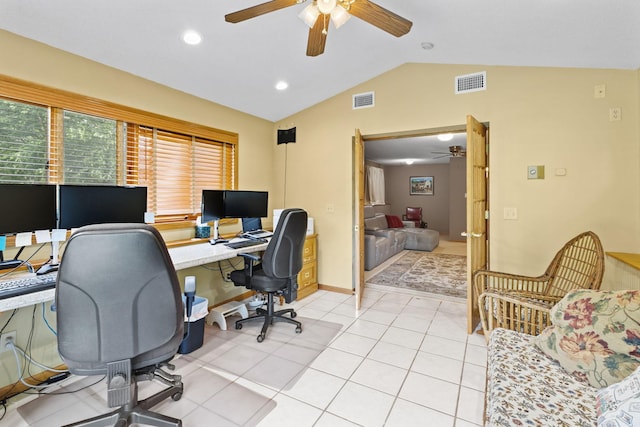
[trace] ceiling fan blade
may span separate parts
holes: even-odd
[[[237,23],[252,18],[297,4],[298,0],[274,0],[225,15],[225,21],[232,23]]]
[[[306,52],[307,56],[316,56],[320,55],[324,52],[326,41],[327,34],[324,33],[325,27],[325,21],[324,15],[320,14],[317,19],[313,27],[309,31],[308,43]],[[328,31],[328,24],[326,27],[326,31]]]
[[[412,22],[378,5],[367,0],[359,0],[350,5],[349,13],[397,37],[401,37],[409,32],[412,26]]]
[[[452,155],[450,154],[446,154],[442,155],[433,157],[430,158],[432,159],[438,159],[446,157],[452,157]]]

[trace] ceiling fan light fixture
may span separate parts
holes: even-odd
[[[330,15],[335,8],[337,4],[337,0],[317,0],[317,7],[321,14]]]
[[[347,11],[345,8],[338,4],[331,12],[331,19],[335,27],[339,28],[350,19],[351,15]]]
[[[452,140],[454,135],[450,133],[444,133],[446,134],[441,134],[437,135],[438,140],[445,142],[448,141]]]
[[[317,6],[312,3],[307,6],[298,16],[303,22],[312,29],[320,13]]]

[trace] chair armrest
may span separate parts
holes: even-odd
[[[255,253],[238,253],[238,256],[240,256],[246,259],[250,259],[254,261],[260,261],[261,258],[260,255],[259,255]]]
[[[260,261],[261,257],[257,254],[253,253],[238,253],[238,256],[243,257],[244,261],[244,269],[249,277],[253,275],[253,271],[254,263]]]
[[[506,273],[486,270],[478,270],[473,277],[473,282],[476,295],[479,295],[486,291],[490,290],[504,292],[512,291],[517,292],[525,292],[535,294],[544,295],[549,283],[550,278],[546,275],[535,277],[531,277]]]
[[[481,294],[478,298],[478,303],[482,328],[487,341],[491,331],[497,328],[503,328],[538,336],[547,326],[551,325],[550,310],[557,301],[557,297],[541,297],[537,295],[504,293],[497,291],[488,291]]]

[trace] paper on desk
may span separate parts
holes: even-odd
[[[4,251],[6,248],[6,236],[2,235],[1,237],[0,235],[0,251]]]
[[[36,230],[35,232],[36,242],[40,244],[40,243],[44,243],[51,242],[51,235],[49,230]]]
[[[28,246],[32,244],[32,233],[30,232],[25,232],[21,233],[17,233],[16,235],[15,242],[15,246],[18,247]]]
[[[67,230],[65,229],[55,229],[53,230],[52,231],[52,241],[57,242],[65,241],[66,240],[66,236]]]

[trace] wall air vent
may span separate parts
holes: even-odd
[[[374,107],[375,103],[375,99],[374,92],[369,92],[365,93],[357,94],[353,95],[353,101],[352,108],[355,109]]]
[[[455,94],[465,93],[486,90],[486,72],[479,72],[455,77]]]

